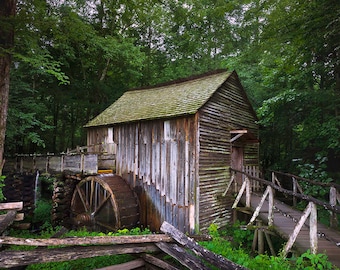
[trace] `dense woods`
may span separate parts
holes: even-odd
[[[261,146],[263,167],[297,172],[306,177],[318,177],[326,180],[339,170],[336,166],[340,159],[340,56],[340,2],[336,0],[314,0],[310,1],[294,0],[244,0],[240,1],[212,0],[193,1],[189,0],[164,1],[156,0],[119,0],[75,1],[34,0],[30,1],[17,1],[15,18],[0,12],[0,63],[11,56],[11,74],[5,150],[5,154],[41,152],[61,152],[87,143],[83,125],[123,94],[127,89],[155,84],[220,68],[236,69],[256,111],[261,125]],[[2,38],[11,33],[9,25],[14,27],[14,47]],[[1,95],[5,94],[3,73],[0,69]],[[0,3],[15,3],[15,1],[4,0]],[[6,128],[0,124],[1,133]]]

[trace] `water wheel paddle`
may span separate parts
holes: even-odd
[[[139,207],[138,200],[136,196],[124,179],[119,176],[110,174],[111,175],[104,175],[90,176],[79,182],[74,191],[71,203],[71,217],[75,226],[84,226],[88,229],[94,231],[115,231],[122,228],[132,228],[139,224]]]

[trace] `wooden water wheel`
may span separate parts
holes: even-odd
[[[71,217],[75,226],[85,226],[87,229],[97,231],[115,231],[122,228],[132,228],[139,224],[139,205],[138,200],[135,194],[130,188],[124,179],[116,175],[104,175],[90,176],[79,182],[74,191],[71,203]]]

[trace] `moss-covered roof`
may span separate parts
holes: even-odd
[[[136,121],[141,120],[148,120],[175,117],[177,116],[195,114],[208,100],[217,89],[224,83],[231,73],[225,71],[212,74],[172,83],[165,85],[156,87],[152,87],[140,90],[133,90],[125,92],[120,98],[96,117],[85,125],[85,127],[103,126]]]

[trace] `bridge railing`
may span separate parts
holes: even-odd
[[[85,153],[81,153],[67,154],[63,153],[58,155],[52,154],[42,154],[22,155],[18,155],[13,158],[6,158],[5,171],[10,172],[18,172],[22,173],[27,172],[33,172],[37,170],[43,173],[70,171],[70,172],[90,174],[97,173],[98,169],[98,158],[96,154]]]
[[[257,177],[243,171],[231,169],[231,180],[224,194],[225,195],[237,178],[237,173],[242,175],[243,182],[239,190],[232,208],[236,208],[243,195],[245,195],[245,201],[246,207],[251,207],[252,182],[257,181],[264,187],[266,186],[259,204],[256,208],[248,224],[251,225],[255,221],[259,214],[263,204],[268,196],[268,225],[273,226],[274,210],[275,209],[274,202],[274,198],[275,190],[289,196],[297,198],[301,200],[305,200],[308,204],[301,217],[297,223],[284,248],[283,255],[286,255],[292,247],[303,225],[309,216],[310,240],[311,253],[317,253],[317,206],[321,206],[335,215],[340,213],[340,208],[335,202],[334,204],[334,197],[332,203],[328,203],[294,190],[290,190],[283,188],[277,178],[273,177],[270,181]],[[339,201],[337,196],[335,196],[335,200]],[[337,187],[330,185],[330,187]]]
[[[278,183],[282,182],[281,178],[285,176],[286,182],[289,181],[288,183],[291,188],[291,190],[295,193],[305,194],[304,187],[303,189],[303,184],[307,184],[315,187],[319,187],[323,189],[323,194],[328,194],[329,200],[329,204],[335,206],[340,204],[340,185],[333,182],[328,183],[316,181],[308,179],[288,173],[285,173],[276,171],[272,171],[272,178]],[[339,224],[338,225],[337,213],[330,211],[330,227],[337,228]],[[297,206],[298,198],[295,196],[293,196],[292,201],[293,206],[295,207]]]

